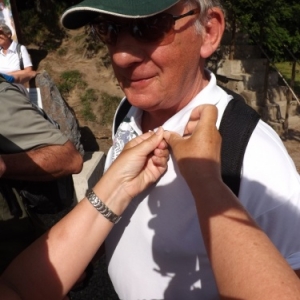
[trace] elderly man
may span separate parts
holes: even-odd
[[[94,32],[103,42],[107,44],[115,74],[128,100],[132,106],[114,136],[114,144],[107,158],[107,166],[117,157],[125,143],[132,138],[149,130],[154,130],[159,126],[182,134],[190,113],[194,107],[207,103],[216,105],[218,109],[218,127],[227,104],[232,100],[229,95],[216,85],[216,78],[209,70],[205,69],[205,60],[218,48],[224,29],[224,17],[218,1],[212,0],[199,0],[181,1],[177,0],[127,1],[86,0],[66,11],[62,17],[62,22],[65,27],[73,29],[90,23]],[[115,227],[106,241],[109,274],[120,299],[218,299],[218,293],[214,277],[203,242],[193,198],[185,181],[180,175],[174,158],[168,161],[168,170],[156,185],[134,199],[125,212],[121,221]],[[290,265],[299,275],[300,263],[300,240],[297,230],[300,226],[300,179],[293,163],[278,136],[267,124],[259,121],[250,139],[244,156],[239,197],[242,204],[270,238]],[[239,285],[239,277],[235,283]]]
[[[23,198],[17,191],[17,187],[24,181],[50,181],[54,179],[61,178],[74,173],[78,173],[82,170],[83,159],[72,143],[58,129],[41,115],[32,105],[29,100],[22,94],[18,88],[8,82],[0,75],[0,97],[1,101],[0,116],[0,152],[1,156],[0,203],[0,273],[4,270],[11,260],[34,240],[40,232],[36,229],[42,229],[33,217],[34,213],[28,211]]]
[[[10,28],[5,24],[0,24],[0,73],[2,73],[13,76],[14,82],[21,83],[25,83],[36,76],[36,72],[32,68],[32,63],[29,55],[27,50],[25,46],[21,45],[18,53],[18,43],[12,40],[12,32]],[[23,62],[20,64],[20,60]]]

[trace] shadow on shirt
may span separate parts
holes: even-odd
[[[184,299],[218,299],[217,288],[204,245],[193,198],[186,184],[181,175],[177,175],[173,182],[166,186],[153,186],[143,193],[147,195],[151,192],[148,202],[149,211],[153,216],[148,223],[148,231],[154,231],[151,247],[153,260],[157,266],[154,271],[160,274],[162,278],[169,277],[169,283],[164,292],[163,299],[169,300]],[[290,194],[284,198],[279,196],[275,200],[266,187],[255,181],[250,181],[243,177],[241,184],[249,191],[249,195],[244,199],[242,204],[265,232],[287,260],[291,263],[293,255],[293,262],[300,266],[300,241],[297,231],[300,226],[300,202],[292,203],[288,199],[300,199],[300,195],[295,198],[295,193],[299,194],[299,191],[290,189]],[[134,226],[131,221],[132,215],[139,213],[138,208],[140,204],[134,199],[128,208],[121,221],[112,231],[114,244],[110,246],[111,253],[107,253],[108,262],[112,255],[127,226]],[[141,281],[133,282],[133,285],[142,286],[147,280],[147,272],[139,276]],[[147,238],[142,235],[136,237],[138,243],[148,243]],[[126,264],[126,257],[129,253],[124,253],[123,263]],[[148,299],[146,294],[142,299]],[[130,277],[131,273],[125,275]],[[165,195],[164,200],[161,196]]]

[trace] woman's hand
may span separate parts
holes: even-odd
[[[215,177],[220,178],[220,159],[221,137],[216,127],[217,113],[217,108],[212,105],[202,105],[193,110],[190,119],[191,124],[187,126],[185,133],[191,137],[182,137],[176,133],[174,133],[167,131],[164,134],[164,138],[170,146],[182,174],[186,179],[197,178],[197,180],[204,179],[211,177]],[[199,120],[196,125],[195,124],[195,120]]]
[[[191,135],[195,129],[199,121],[200,117],[200,113],[203,108],[203,105],[202,105],[195,107],[192,111],[189,118],[188,122],[186,125],[183,135],[185,137],[187,137]]]
[[[149,132],[135,138],[126,145],[122,152],[106,172],[102,180],[114,181],[121,189],[122,193],[126,194],[129,200],[144,190],[150,185],[158,180],[167,168],[167,162],[169,155],[167,143],[163,139],[163,129],[159,128],[157,132]]]

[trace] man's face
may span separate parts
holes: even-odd
[[[112,63],[116,77],[119,82],[121,87],[131,104],[148,112],[161,112],[165,111],[168,115],[174,114],[187,104],[206,84],[203,80],[203,59],[200,58],[200,50],[202,42],[201,35],[197,34],[195,30],[194,23],[198,15],[192,15],[176,21],[175,28],[176,33],[173,42],[169,44],[161,46],[139,42],[125,30],[120,32],[115,46],[108,46],[112,61]],[[188,12],[191,8],[179,3],[165,12],[178,16],[182,14]]]
[[[10,37],[5,34],[0,27],[0,47],[4,46],[5,45],[10,43]]]

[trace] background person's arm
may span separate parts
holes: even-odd
[[[41,300],[58,300],[63,298],[80,276],[114,225],[98,212],[85,197],[66,217],[65,217],[52,227],[49,232],[37,240],[13,261],[0,278],[0,294],[2,300]],[[156,134],[148,133],[129,142],[121,154],[103,176],[93,189],[95,193],[115,214],[120,215],[134,196],[156,181],[165,171],[167,166],[168,153],[166,143],[162,141],[164,131],[160,130]]]
[[[215,107],[206,106],[199,108],[200,121],[191,137],[186,140],[177,135],[167,132],[164,136],[170,145],[181,172],[188,184],[195,199],[201,229],[207,251],[215,276],[221,299],[290,299],[300,299],[300,281],[290,267],[265,234],[256,224],[242,206],[238,200],[222,181],[220,173],[220,151],[221,139],[215,126],[217,111]]]
[[[6,74],[13,76],[14,78],[14,83],[19,83],[23,84],[30,81],[33,78],[37,75],[37,72],[32,69],[32,67],[28,67],[23,70],[13,71],[14,72],[9,72]]]
[[[47,120],[35,109],[27,98],[10,84],[6,83],[1,83],[8,87],[0,91],[1,102],[0,119],[1,126],[0,133],[0,152],[5,165],[5,171],[3,177],[12,179],[37,180],[50,180],[54,178],[80,172],[82,168],[83,161],[81,155],[63,133]],[[11,112],[8,115],[7,111]]]
[[[80,172],[83,164],[83,160],[80,154],[71,142],[67,141],[64,145],[50,145],[27,151],[13,154],[7,154],[1,155],[5,170],[2,176],[5,178],[22,180],[45,181],[50,180],[71,174],[75,174]]]

